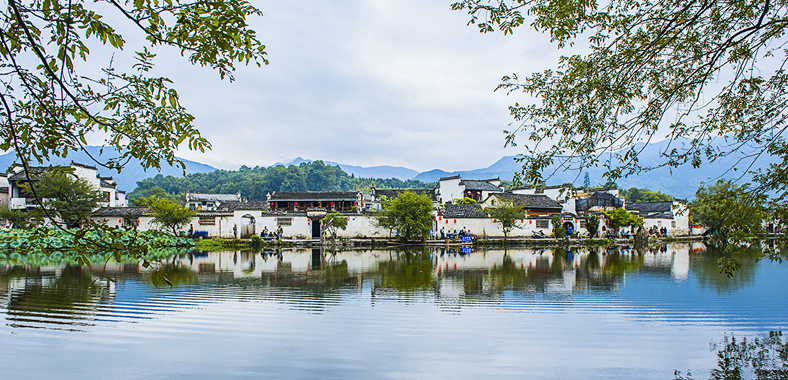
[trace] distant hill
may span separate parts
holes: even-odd
[[[121,173],[98,166],[98,173],[103,176],[112,176],[117,183],[120,190],[130,192],[136,188],[136,182],[140,180],[152,177],[158,174],[169,175],[177,177],[183,177],[183,170],[175,167],[163,165],[161,171],[157,171],[152,169],[147,172],[143,170],[139,160],[132,159],[123,169]],[[65,158],[53,157],[45,165],[69,165],[72,161],[87,165],[96,166],[94,162],[86,152],[79,151],[77,152],[72,152]],[[186,174],[211,172],[218,169],[208,165],[193,161],[182,159],[186,165]],[[95,146],[89,146],[85,148],[92,156],[106,159],[120,156],[116,150],[109,148],[105,148],[103,153],[101,153],[101,147]],[[0,170],[4,171],[14,163],[18,161],[14,151],[10,151],[0,156]]]
[[[695,192],[701,183],[713,183],[717,178],[734,179],[741,176],[741,171],[728,171],[738,163],[739,157],[732,155],[720,158],[712,164],[705,164],[697,169],[688,164],[675,168],[661,168],[618,180],[617,184],[623,188],[647,188],[653,191],[660,191],[678,198],[693,199]],[[499,177],[503,180],[511,180],[515,172],[521,171],[521,164],[515,161],[513,156],[506,156],[486,168],[464,171],[448,172],[436,169],[418,174],[414,179],[425,182],[434,182],[440,178],[459,174],[463,179],[486,179]],[[664,160],[660,157],[660,152],[666,148],[668,141],[664,141],[647,145],[638,158],[643,166],[655,166]],[[558,171],[547,180],[548,184],[572,183],[577,186],[582,186],[586,172],[570,171]],[[605,181],[602,176],[604,168],[593,168],[588,170],[592,185],[602,185]],[[764,160],[757,166],[752,169],[763,168],[775,160]]]
[[[395,178],[403,180],[413,179],[419,172],[415,170],[403,167],[387,166],[380,166],[364,167],[344,164],[328,161],[324,161],[325,164],[333,166],[340,166],[341,169],[347,173],[362,178]],[[289,163],[277,163],[271,166],[284,166],[293,165],[297,166],[304,162],[312,162],[312,160],[308,160],[298,157]]]

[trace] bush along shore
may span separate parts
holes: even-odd
[[[111,260],[117,262],[133,262],[157,260],[192,251],[195,245],[191,239],[177,237],[156,231],[143,231],[114,229],[102,230],[63,230],[44,227],[36,227],[29,229],[20,229],[0,230],[0,265],[22,265],[39,266],[75,264],[84,265],[99,265]]]

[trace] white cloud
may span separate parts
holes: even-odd
[[[557,52],[548,43],[548,37],[523,28],[512,36],[497,34],[482,35],[472,26],[466,26],[467,17],[464,13],[450,11],[448,2],[358,0],[337,2],[297,1],[255,3],[266,15],[252,22],[267,49],[271,64],[263,67],[240,67],[234,83],[219,80],[218,75],[207,68],[192,67],[174,51],[162,51],[158,70],[175,81],[183,103],[197,118],[196,125],[213,145],[213,150],[205,155],[181,150],[182,157],[230,169],[240,166],[270,165],[278,161],[288,161],[298,156],[364,166],[387,164],[405,166],[421,171],[436,168],[447,170],[471,169],[488,166],[502,156],[518,153],[504,150],[502,130],[511,122],[507,108],[515,99],[493,91],[502,76],[514,72],[523,75],[553,66]]]

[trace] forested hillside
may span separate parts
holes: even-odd
[[[289,192],[318,191],[345,191],[368,190],[374,181],[377,188],[411,188],[415,189],[432,187],[434,185],[414,180],[356,178],[346,173],[337,166],[326,165],[323,161],[313,161],[290,166],[258,167],[251,168],[243,166],[237,171],[218,170],[207,173],[194,173],[181,178],[160,175],[137,182],[137,188],[129,194],[129,198],[135,199],[141,196],[146,197],[161,191],[157,187],[172,195],[184,194],[188,192],[197,193],[240,193],[249,200],[265,200],[268,193],[276,191]]]

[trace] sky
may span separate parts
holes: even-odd
[[[507,107],[517,101],[529,102],[524,94],[509,95],[494,91],[502,76],[516,73],[522,77],[534,72],[555,67],[559,53],[567,54],[549,43],[549,37],[523,26],[512,35],[478,33],[477,26],[467,26],[468,13],[450,10],[451,1],[396,0],[284,1],[253,1],[265,15],[250,21],[268,51],[269,66],[239,66],[233,83],[220,80],[218,73],[208,68],[193,66],[174,49],[158,49],[157,74],[171,78],[184,106],[196,117],[195,125],[212,144],[212,150],[204,154],[181,149],[178,156],[224,169],[236,169],[241,166],[267,166],[299,157],[367,167],[379,165],[403,166],[420,171],[435,169],[450,171],[485,168],[504,156],[520,153],[519,148],[504,148],[504,130],[512,122]]]

